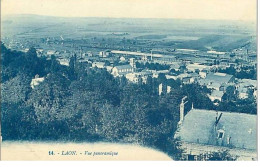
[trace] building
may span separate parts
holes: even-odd
[[[122,65],[113,67],[112,71],[112,75],[116,77],[119,76],[119,77],[124,76],[129,73],[130,73],[134,72],[134,68],[130,65],[129,64],[127,65]]]
[[[130,58],[130,67],[131,65],[133,69],[136,69],[136,63],[134,58]]]
[[[165,84],[161,83],[160,85],[159,83],[158,90],[158,94],[161,95],[163,94],[161,93],[166,94],[167,94],[171,92],[171,86],[169,86]]]
[[[69,66],[69,59],[61,58],[57,58],[57,62],[58,60],[61,65]]]
[[[103,51],[99,52],[99,56],[102,57],[109,57],[111,55],[111,51],[107,50],[105,51]]]
[[[184,104],[183,100],[180,106],[180,120],[178,130],[175,135],[175,138],[179,138],[183,142],[182,147],[185,151],[184,156],[191,160],[195,160],[198,155],[204,154],[210,152],[222,150],[229,150],[230,154],[234,156],[239,156],[237,160],[257,160],[257,117],[256,115],[237,113],[215,111],[211,110],[197,109],[192,108],[184,117]]]
[[[202,85],[203,85],[210,89],[220,90],[221,86],[227,84],[231,85],[232,84],[233,84],[235,79],[233,75],[231,75],[224,73],[210,73],[203,79],[199,80],[199,84]]]
[[[93,69],[94,67],[101,68],[105,68],[105,62],[93,62],[92,65]]]
[[[222,100],[222,96],[223,98],[224,92],[223,91],[215,90],[214,90],[211,92],[212,93],[208,95],[208,96],[213,103],[216,99],[217,100],[221,102]]]
[[[159,74],[165,74],[165,75],[169,73],[169,70],[158,70],[160,71],[153,70],[149,70],[152,72],[153,76],[151,77],[155,78],[158,78]]]
[[[139,72],[135,72],[126,74],[125,77],[131,82],[136,83],[141,82],[145,84],[147,83],[147,80],[149,76],[152,76],[152,72],[148,71],[143,71]]]
[[[216,72],[218,73],[210,73],[206,76],[205,80],[209,82],[213,82],[224,83],[229,83],[234,82],[234,78],[233,75],[231,75],[224,73],[220,73]]]
[[[204,69],[200,71],[199,74],[201,78],[206,78],[206,77],[209,72],[208,70]]]
[[[238,90],[238,95],[240,99],[245,99],[249,97],[249,92],[251,91],[255,92],[256,89],[257,91],[257,80],[245,79],[238,79],[237,81],[236,88],[237,92]],[[255,95],[253,93],[253,95],[255,99]]]
[[[201,71],[204,69],[208,69],[208,71],[209,71],[211,67],[209,66],[197,63],[193,63],[195,64],[189,64],[186,66],[187,70],[192,72],[196,72],[196,70]]]
[[[125,75],[126,77],[130,82],[137,83],[141,80],[141,76],[137,73],[129,73]]]
[[[176,58],[173,56],[168,57],[170,56],[166,57],[168,56],[164,56],[164,57],[153,59],[153,63],[156,63],[164,65],[169,65],[176,64]]]
[[[35,76],[34,80],[33,78],[30,84],[31,88],[34,89],[35,87],[36,86],[40,84],[40,83],[44,81],[45,78],[44,77],[40,78],[39,79],[39,75],[35,75]]]
[[[238,96],[240,99],[244,99],[248,98],[248,89],[244,87],[240,87],[236,90],[238,91]]]

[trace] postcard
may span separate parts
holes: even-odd
[[[1,161],[60,161],[64,160],[79,161],[116,161],[120,160],[145,161],[258,161],[257,100],[257,0],[102,0],[1,0]]]

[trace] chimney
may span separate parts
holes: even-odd
[[[159,94],[160,96],[162,94],[163,90],[163,84],[161,83],[158,88]]]
[[[222,112],[219,116],[220,117],[216,117],[216,120],[215,125],[216,127],[219,122],[222,116]]]
[[[184,104],[184,100],[188,97],[186,95],[184,98],[183,96],[180,106],[180,119],[179,123],[181,124],[183,122],[184,118],[184,109],[185,105],[187,102],[187,100]]]
[[[215,124],[215,126],[218,118],[218,111],[216,111],[216,113]]]

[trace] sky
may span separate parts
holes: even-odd
[[[2,16],[13,14],[32,14],[53,16],[72,17],[97,17],[138,18],[166,18],[189,19],[226,20],[234,20],[255,21],[257,14],[257,0],[1,0],[1,12]]]

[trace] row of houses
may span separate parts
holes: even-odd
[[[255,92],[253,92],[256,99],[257,90],[256,85],[256,81],[252,80],[238,80],[233,76],[225,73],[213,72],[214,66],[210,66],[198,64],[198,63],[186,65],[186,72],[178,74],[173,74],[168,70],[144,70],[140,72],[137,72],[134,58],[131,58],[129,64],[114,66],[106,66],[104,62],[93,62],[92,67],[102,68],[106,68],[114,77],[120,77],[125,76],[130,82],[137,83],[141,80],[145,83],[149,75],[150,77],[157,78],[161,74],[165,75],[167,79],[172,79],[176,80],[179,79],[185,84],[190,84],[195,82],[212,90],[210,94],[208,94],[209,98],[218,106],[218,102],[222,101],[222,98],[228,86],[234,86],[238,92],[238,98],[244,99],[248,97],[248,90],[251,89]],[[172,69],[179,70],[182,64],[178,62],[172,65],[178,65],[179,68],[169,68]],[[249,82],[251,84],[245,84]]]

